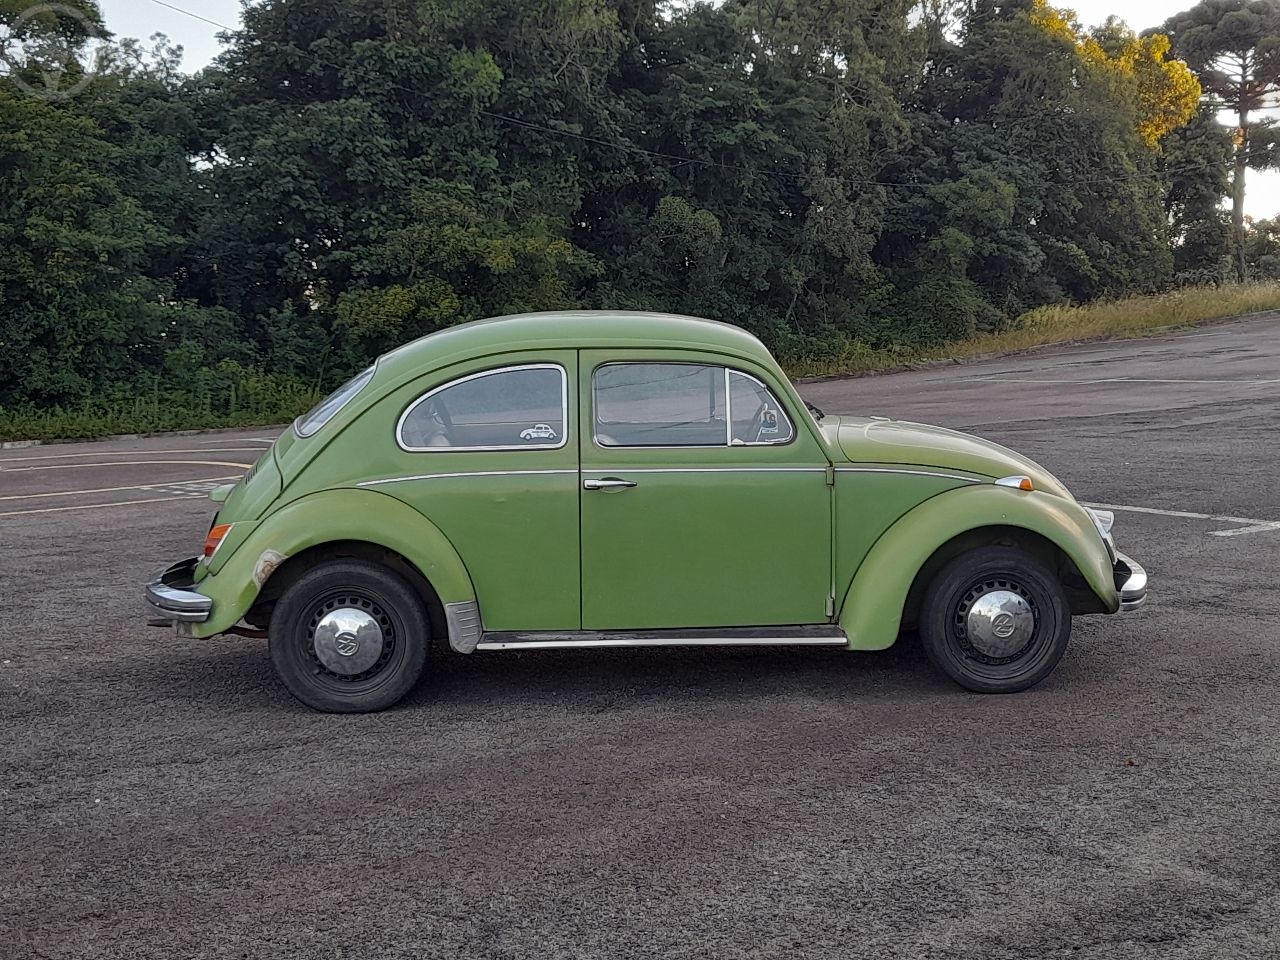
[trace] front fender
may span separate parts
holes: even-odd
[[[200,592],[214,600],[210,617],[205,622],[184,624],[184,632],[197,638],[220,634],[236,624],[253,605],[264,583],[285,560],[311,547],[338,541],[363,541],[395,551],[415,566],[429,581],[443,604],[476,600],[473,584],[460,556],[443,533],[420,513],[398,500],[377,491],[345,488],[320,492],[294,500],[259,521],[244,540],[215,572],[204,576],[197,585]]]
[[[1001,486],[987,485],[957,488],[932,497],[903,516],[880,536],[860,565],[846,593],[839,620],[849,639],[850,649],[877,650],[891,646],[898,635],[908,594],[919,571],[939,547],[961,534],[987,526],[1012,526],[1038,533],[1059,547],[1071,560],[1109,613],[1120,608],[1111,562],[1100,536],[1084,509],[1072,501],[1045,492],[1025,492]]]

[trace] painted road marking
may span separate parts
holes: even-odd
[[[102,504],[77,505],[73,506],[42,508],[14,511],[0,512],[0,517],[5,517],[34,514],[41,514],[104,508],[192,499],[192,496],[188,495],[126,501],[121,501]]]
[[[1210,536],[1229,537],[1252,533],[1280,530],[1280,521],[1276,521],[1184,511],[1179,511],[1137,506],[1091,503],[1082,503],[1082,506],[1108,510],[1199,520],[1240,524],[1245,526],[1220,530],[1210,531]]]
[[[141,488],[152,492],[178,494],[185,494],[196,497],[206,497],[209,493],[223,482],[240,479],[238,477],[223,478],[220,482],[202,480],[190,481],[177,481],[170,483],[154,484]]]
[[[187,460],[154,460],[116,461],[100,463],[92,463],[62,464],[9,468],[3,473],[9,473],[66,469],[79,469],[124,466],[145,465],[182,464],[206,465],[249,469],[253,464],[223,461],[199,460]]]
[[[177,481],[165,484],[149,484],[133,485],[16,495],[0,495],[0,501],[5,501],[92,494],[132,490],[141,490],[168,493],[182,492],[198,496],[204,496],[219,483],[236,480],[239,476],[229,476],[187,481]],[[191,486],[193,490],[182,490],[187,486]]]
[[[220,448],[136,450],[124,451],[101,451],[22,457],[0,458],[0,463],[40,461],[105,456],[167,455],[172,454],[223,454],[234,451],[261,452],[257,447],[222,447]]]
[[[222,440],[212,439],[201,442],[210,443],[241,443],[243,442],[252,443],[273,444],[276,438],[247,438],[227,439]]]
[[[1208,379],[1142,378],[1120,377],[1088,379],[1054,379],[1020,378],[1001,375],[956,378],[962,382],[993,382],[1064,385],[1129,384],[1194,384],[1256,386],[1280,384],[1280,379],[1263,379],[1251,380],[1229,379]]]

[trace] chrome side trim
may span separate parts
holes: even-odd
[[[516,632],[497,632],[485,634],[477,648],[484,650],[542,649],[586,647],[762,646],[845,646],[848,642],[847,634],[835,623],[795,626],[658,629],[606,631],[588,630]]]
[[[888,468],[839,467],[835,467],[836,473],[859,473],[892,474],[922,476],[956,480],[971,483],[985,483],[983,479],[967,476],[934,471]]]
[[[568,375],[564,367],[557,363],[535,363],[506,366],[482,371],[455,379],[431,389],[410,404],[397,420],[395,431],[396,443],[403,451],[417,453],[447,453],[561,449],[568,443],[571,432],[568,396]],[[405,444],[403,437],[403,427],[407,419],[417,407],[435,395],[449,388],[471,381],[505,373],[539,369],[552,369],[559,372],[561,379],[561,408],[563,433],[558,443],[485,446],[418,447]]]
[[[1115,571],[1120,602],[1119,611],[1126,612],[1134,610],[1141,606],[1147,598],[1148,576],[1144,568],[1130,557],[1121,553],[1117,555]]]
[[[759,638],[743,639],[730,637],[677,639],[638,639],[616,638],[494,641],[482,641],[477,645],[476,650],[494,651],[499,650],[617,647],[732,646],[847,646],[849,640],[843,635],[839,637],[819,638]]]
[[[388,478],[383,478],[358,482],[357,487],[370,487],[396,483],[424,480],[504,476],[565,475],[574,475],[578,474],[578,469],[547,469],[542,470],[480,471],[430,474]]]
[[[444,603],[449,642],[452,649],[459,653],[468,654],[475,650],[482,636],[483,630],[477,601]]]
[[[826,467],[717,467],[637,468],[619,465],[619,466],[583,467],[583,473],[608,473],[612,471],[627,473],[806,473],[825,473]],[[653,448],[627,448],[631,449],[655,449]]]

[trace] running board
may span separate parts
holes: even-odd
[[[815,626],[788,626],[763,628],[734,628],[675,630],[607,631],[485,632],[475,650],[547,649],[617,647],[736,646],[847,646],[848,638],[842,629],[834,625]]]

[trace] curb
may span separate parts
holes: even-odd
[[[1152,328],[1137,335],[1120,337],[1104,335],[1079,339],[1059,341],[1021,348],[975,355],[967,357],[938,358],[900,364],[882,369],[856,372],[827,374],[801,378],[792,378],[794,383],[803,384],[818,383],[849,379],[860,379],[949,366],[973,364],[1003,358],[1029,355],[1061,348],[1067,348],[1094,344],[1136,342],[1229,323],[1280,318],[1280,309],[1276,309],[1185,323],[1178,323]]]

